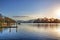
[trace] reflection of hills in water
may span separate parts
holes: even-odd
[[[9,30],[9,32],[13,31],[10,29],[14,29],[12,28],[0,28],[0,32],[2,32],[6,30]],[[17,33],[17,28],[13,28],[16,30]]]
[[[43,37],[50,37],[51,36],[52,39],[52,35],[53,37],[57,36],[56,34],[53,33],[57,33],[55,32],[57,30],[57,28],[59,25],[58,23],[22,23],[21,25],[18,25],[18,32],[17,33],[15,33],[15,29],[12,29],[12,32],[10,33],[10,32],[8,32],[9,34],[7,35],[5,34],[5,32],[4,32],[5,30],[4,29],[2,33],[3,35],[5,34],[5,36],[11,37],[11,38],[24,38],[23,40],[25,39],[26,36],[27,36],[27,38],[34,38],[35,39],[35,38],[37,39],[40,38],[42,35]],[[45,36],[45,35],[48,35],[48,36]],[[54,37],[53,39],[55,39]],[[13,35],[13,37],[12,36]],[[23,35],[21,36],[21,35]],[[47,25],[47,26],[46,25]],[[56,28],[56,29],[55,29]],[[10,29],[11,30],[11,29]],[[8,31],[9,31],[9,30]],[[3,33],[4,33],[4,34]],[[33,35],[32,35],[33,34]],[[30,35],[31,35],[31,36]],[[44,35],[44,36],[43,36]],[[37,38],[36,38],[37,37]],[[43,38],[42,38],[43,39]],[[49,39],[48,39],[49,40]]]
[[[8,28],[0,28],[0,32],[4,31]]]
[[[60,24],[58,23],[26,23],[28,24],[22,23],[21,25],[25,24],[26,25],[32,27],[42,28],[40,27],[48,29],[49,28],[56,28],[60,27]],[[11,28],[0,28],[0,32],[5,31],[3,30],[9,29],[11,32]],[[16,30],[17,32],[17,27]],[[18,26],[20,26],[19,24]]]
[[[0,28],[0,32],[3,31],[3,28]]]
[[[40,26],[58,26],[60,24],[58,23],[36,23],[32,25],[37,26],[39,25]]]
[[[46,27],[47,28],[48,27],[52,27],[50,28],[55,27],[59,27],[60,25],[59,23],[35,23],[30,26],[37,27]]]

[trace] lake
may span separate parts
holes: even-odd
[[[19,27],[15,28],[0,28],[0,39],[14,39],[27,40],[60,40],[60,24],[58,23],[37,23],[39,24],[35,23],[21,23],[20,25],[16,25]]]

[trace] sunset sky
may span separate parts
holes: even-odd
[[[3,15],[11,17],[12,16],[25,16],[38,17],[49,17],[47,18],[51,17],[56,18],[60,18],[60,0],[0,0],[0,13]]]

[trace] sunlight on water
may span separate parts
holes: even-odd
[[[60,40],[60,24],[56,23],[39,23],[41,24],[33,23],[21,23],[21,25],[18,25],[18,28],[5,28],[1,29],[0,34],[0,39],[3,39],[1,38],[6,39],[59,39]]]

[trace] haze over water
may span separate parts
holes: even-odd
[[[60,24],[58,23],[39,23],[41,24],[33,23],[20,23],[22,24],[17,26],[19,27],[17,29],[15,28],[3,28],[0,32],[0,39],[22,39],[27,40],[27,39],[31,40],[35,39],[36,40],[40,40],[38,39],[43,40],[60,40]]]

